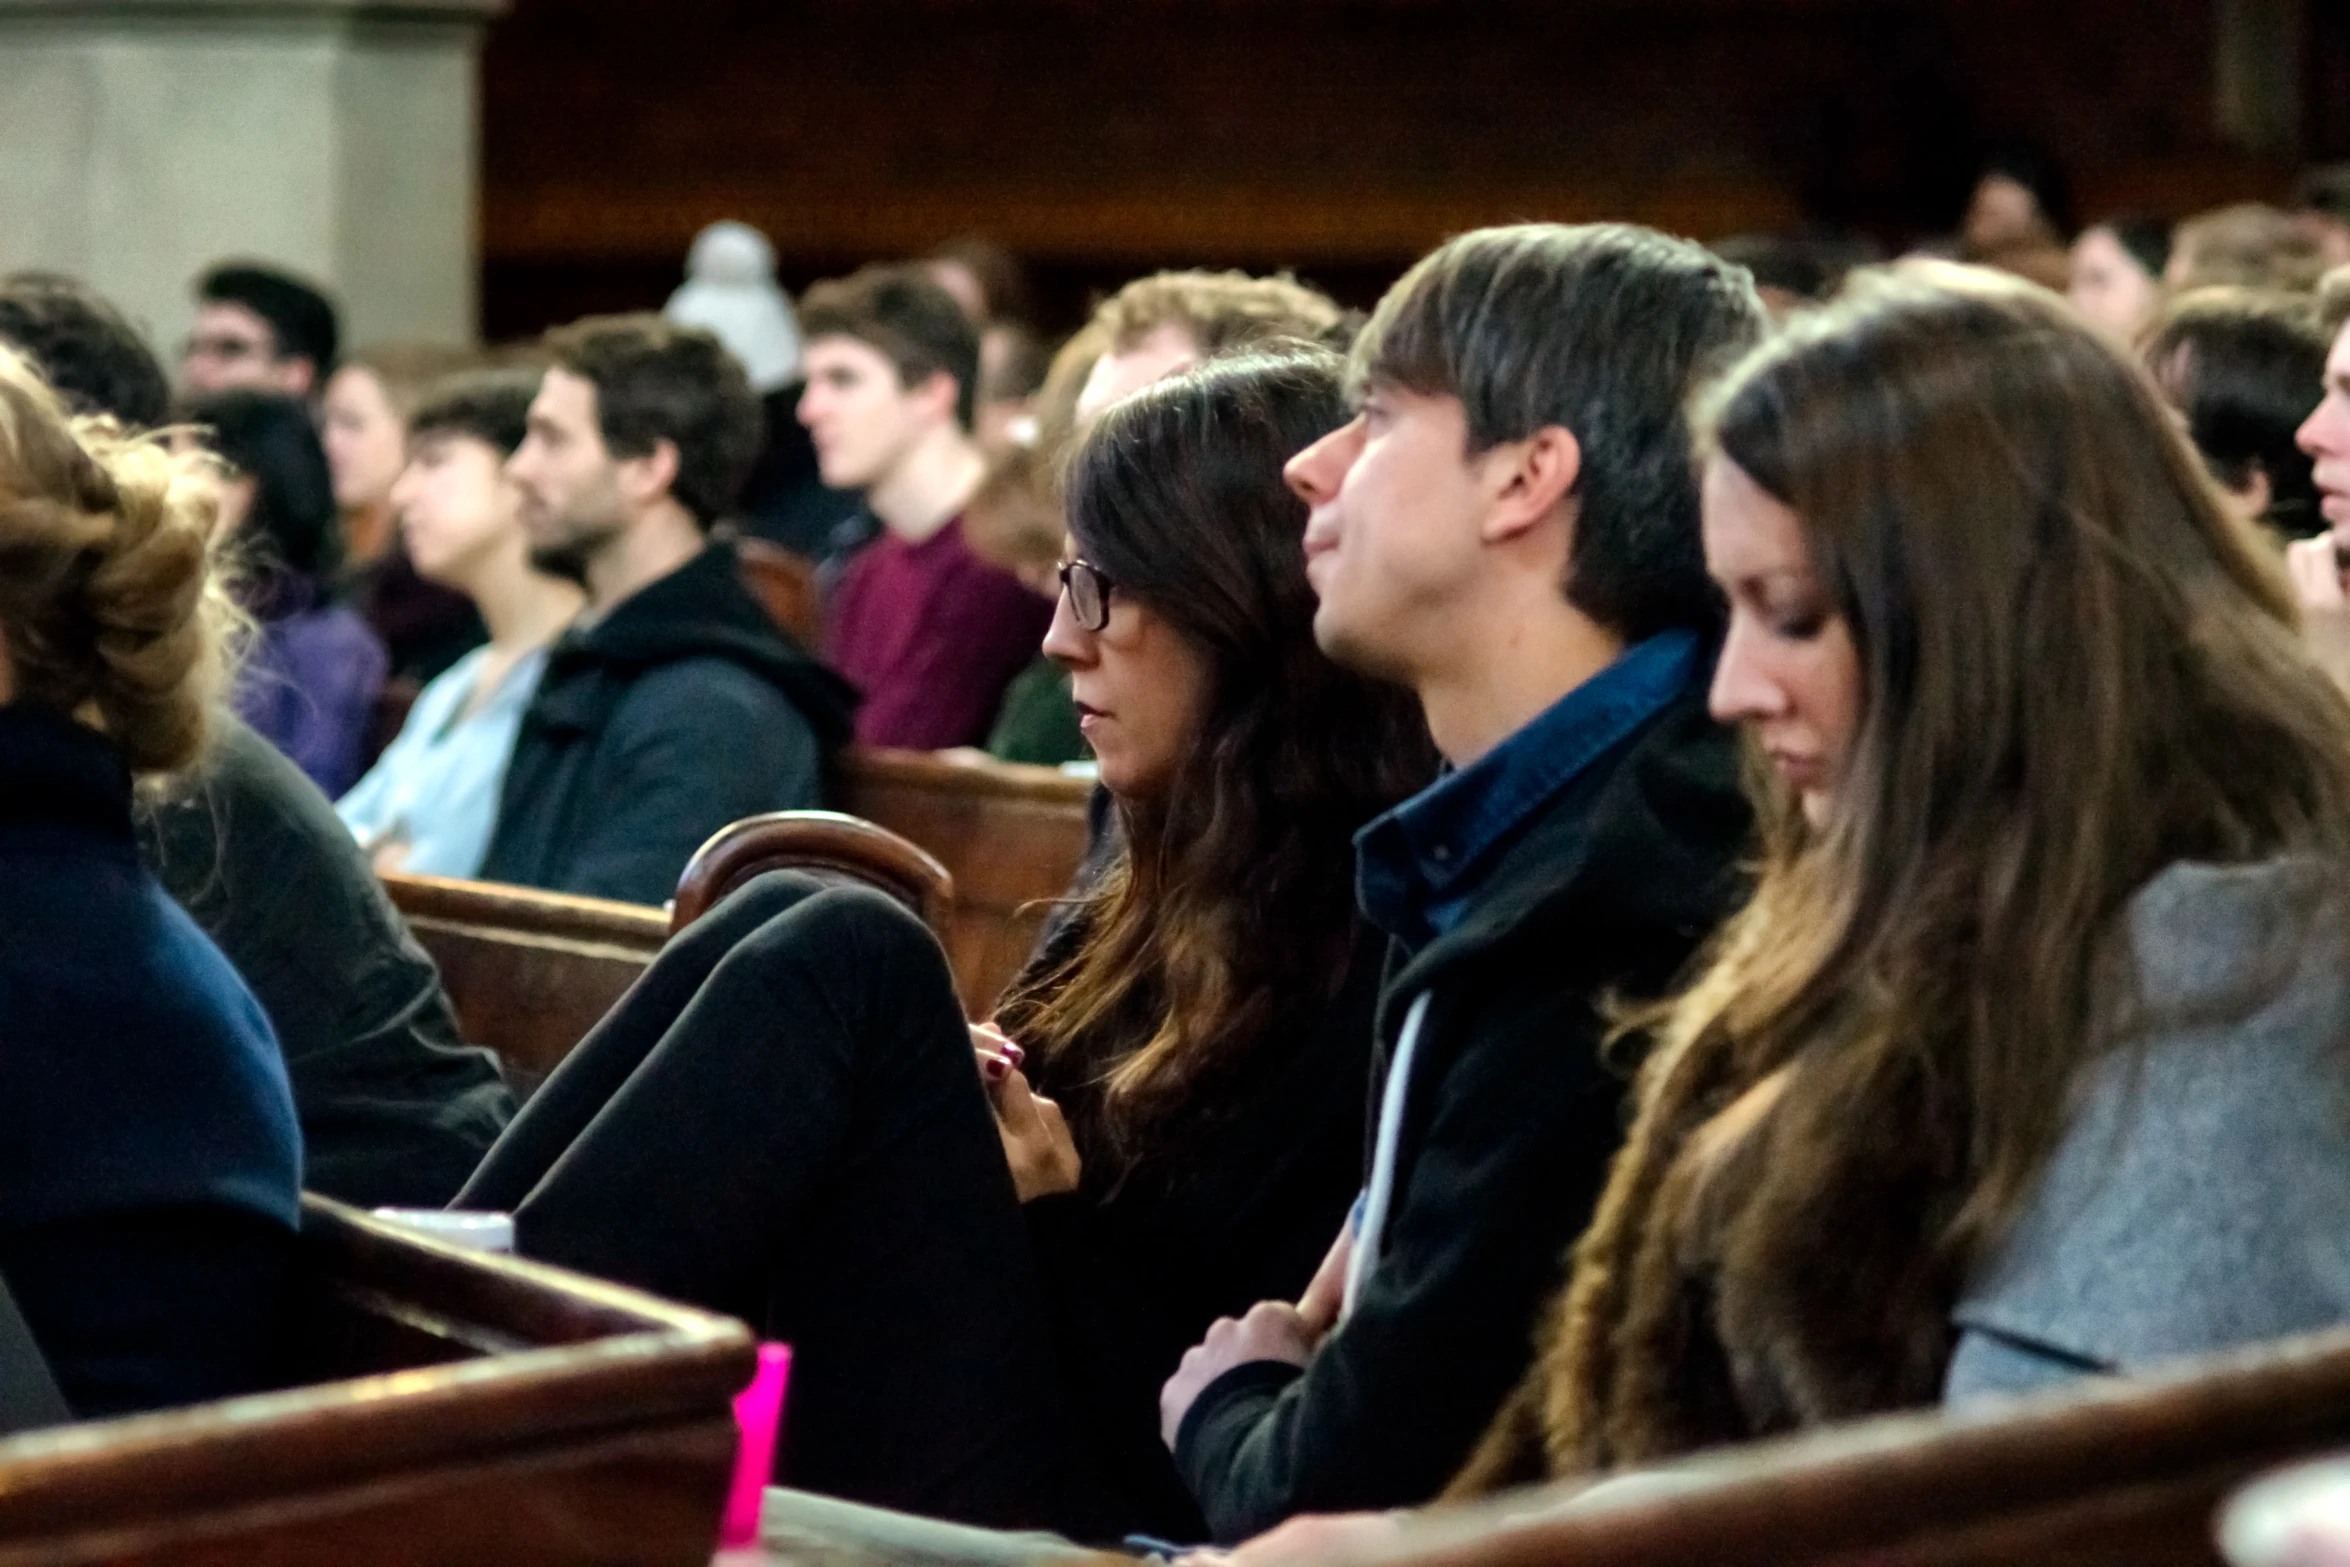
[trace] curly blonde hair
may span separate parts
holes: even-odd
[[[18,703],[48,709],[89,725],[110,737],[136,775],[170,774],[194,762],[208,738],[209,717],[226,679],[228,631],[235,617],[212,567],[218,495],[196,458],[174,457],[157,438],[130,435],[110,418],[76,418],[24,358],[0,346],[0,642]]]

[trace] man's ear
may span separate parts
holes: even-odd
[[[1499,445],[1486,455],[1495,467],[1492,475],[1497,487],[1480,536],[1486,543],[1501,543],[1521,536],[1549,518],[1574,489],[1581,469],[1580,445],[1575,436],[1562,426],[1548,424],[1522,440]]]
[[[959,423],[960,385],[951,374],[941,370],[932,373],[910,388],[908,394],[938,418]]]
[[[638,506],[646,505],[673,491],[679,464],[678,450],[672,441],[663,438],[655,441],[651,450],[643,455],[619,459],[615,466],[618,483],[624,495]]]

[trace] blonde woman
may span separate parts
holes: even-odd
[[[268,1022],[232,967],[141,865],[132,836],[131,793],[189,767],[203,749],[220,684],[222,601],[211,583],[212,488],[154,443],[126,438],[108,421],[76,420],[16,353],[0,348],[0,1272],[75,1415],[101,1416],[222,1396],[260,1386],[295,1236],[302,1149],[287,1081]]]

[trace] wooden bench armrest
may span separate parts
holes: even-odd
[[[864,819],[832,811],[784,811],[747,818],[720,830],[696,852],[682,875],[672,907],[671,932],[686,928],[731,892],[770,869],[804,869],[839,874],[880,889],[907,905],[934,933],[945,934],[955,901],[954,879],[935,857],[903,837]]]

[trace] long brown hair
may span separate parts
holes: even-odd
[[[2130,994],[2111,934],[2127,900],[2167,863],[2350,849],[2350,706],[2302,652],[2292,597],[2270,550],[2222,511],[2210,481],[2146,376],[2034,287],[1946,265],[1879,274],[1742,361],[1700,409],[1711,448],[1793,509],[1862,664],[1864,707],[1832,820],[1813,832],[1787,800],[1773,802],[1757,894],[1723,934],[1708,972],[1671,1011],[1643,1077],[1640,1117],[1578,1258],[1545,1419],[1553,1466],[1578,1467],[1645,1457],[1704,1436],[1727,1390],[1722,1365],[1693,1350],[1687,1293],[1659,1238],[1695,1222],[1718,1228],[1715,1323],[1736,1319],[1735,1293],[1771,1293],[1789,1315],[1894,1316],[1915,1329],[1810,1346],[1811,1365],[1838,1364],[1846,1378],[1807,1419],[1934,1396],[1951,1296],[2015,1216],[2064,1131],[2071,1088],[2089,1060],[2127,1038]],[[1737,1131],[1736,1181],[1692,1177]],[[1751,1122],[1717,1115],[1774,1075]]]
[[[1008,1033],[1095,1086],[1100,1129],[1129,1150],[1201,1088],[1255,1055],[1284,1019],[1311,1012],[1342,983],[1353,944],[1352,833],[1434,776],[1434,753],[1411,695],[1337,667],[1315,647],[1303,551],[1305,508],[1282,481],[1285,460],[1347,419],[1336,354],[1301,344],[1216,360],[1143,391],[1108,410],[1073,457],[1066,485],[1071,536],[1082,555],[1167,622],[1208,664],[1205,708],[1169,787],[1154,800],[1119,803],[1125,847],[1072,926],[1076,936],[1021,978],[997,1012]]]

